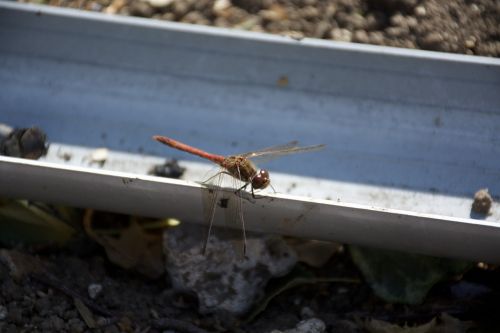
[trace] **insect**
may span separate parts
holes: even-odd
[[[306,152],[310,152],[322,149],[324,145],[316,145],[303,147],[299,147],[297,141],[293,141],[286,144],[274,146],[241,154],[225,156],[209,153],[203,150],[188,145],[168,137],[156,135],[153,139],[171,147],[200,157],[211,161],[219,165],[222,170],[218,173],[210,178],[211,179],[221,174],[226,174],[244,183],[244,185],[236,190],[239,199],[238,206],[238,214],[241,222],[244,241],[243,249],[243,253],[246,254],[246,236],[243,216],[241,206],[241,197],[240,192],[245,189],[250,185],[252,195],[255,199],[255,190],[264,189],[269,186],[272,186],[270,176],[268,171],[264,169],[258,169],[251,160],[254,158],[267,157],[272,158],[297,153]],[[217,193],[215,193],[210,210],[208,225],[209,225],[208,234],[203,250],[205,254],[212,226],[217,198]]]

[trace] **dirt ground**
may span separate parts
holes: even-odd
[[[463,278],[436,285],[423,304],[411,306],[386,303],[374,296],[366,283],[317,283],[300,285],[280,293],[270,301],[266,309],[253,319],[223,316],[199,315],[196,310],[196,300],[191,295],[174,293],[165,275],[152,280],[131,271],[122,269],[110,263],[102,249],[90,241],[63,251],[32,249],[2,251],[0,269],[0,332],[10,333],[19,332],[212,332],[268,332],[293,328],[300,320],[314,317],[323,321],[327,332],[377,332],[363,327],[362,320],[377,319],[393,323],[417,325],[426,323],[444,313],[457,318],[459,322],[474,325],[470,332],[494,332],[498,327],[497,318],[500,313],[496,305],[500,289],[500,272],[496,269],[476,267],[469,271]],[[313,269],[302,264],[300,268],[323,277],[362,279],[347,254],[340,251],[322,268]],[[466,287],[457,292],[456,285],[481,286],[491,291],[485,294],[475,294],[474,288]],[[453,325],[445,332],[466,332]],[[91,297],[94,286],[99,284],[102,289]],[[281,284],[281,280],[274,280],[270,287]]]
[[[112,14],[130,15],[172,21],[289,35],[297,38],[308,37],[350,42],[447,52],[496,57],[500,57],[500,2],[492,0],[324,0],[159,0],[21,0],[58,6],[78,8]]]

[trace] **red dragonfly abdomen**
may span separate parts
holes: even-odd
[[[153,138],[157,141],[176,149],[190,153],[209,160],[213,162],[222,166],[223,161],[227,158],[223,156],[209,153],[200,149],[198,149],[180,142],[176,140],[163,136],[154,136]]]

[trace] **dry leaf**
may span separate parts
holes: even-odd
[[[426,324],[413,326],[401,326],[383,321],[373,319],[365,321],[362,325],[364,329],[370,333],[464,333],[472,326],[470,322],[462,321],[447,314],[443,313],[439,318],[434,318]]]
[[[26,276],[33,273],[41,273],[46,270],[46,266],[42,261],[35,257],[28,254],[25,254],[15,250],[10,250],[2,249],[0,252],[0,263],[3,263],[9,270],[10,275],[16,280],[18,281],[22,279]]]
[[[396,324],[392,324],[388,322],[383,321],[374,319],[369,320],[364,323],[364,328],[370,333],[428,333],[433,332],[432,329],[434,329],[436,325],[436,319],[434,318],[429,322],[419,326],[414,326],[410,327],[405,325],[403,327]]]
[[[309,240],[295,239],[290,239],[286,241],[294,250],[297,254],[299,261],[307,264],[313,267],[321,267],[341,248],[341,244],[336,243],[332,242]]]
[[[130,222],[128,227],[119,230],[117,237],[94,230],[92,226],[93,214],[93,210],[88,210],[85,215],[84,222],[84,227],[88,235],[104,247],[108,257],[112,262],[126,269],[133,269],[151,278],[156,278],[164,273],[164,263],[162,249],[162,238],[161,233],[155,234],[151,234],[144,230],[139,224],[136,218],[130,216]]]
[[[0,199],[0,241],[10,244],[16,244],[20,243],[29,244],[55,244],[62,245],[67,243],[74,235],[74,229],[59,217],[50,213],[49,206],[41,204],[34,204],[24,200],[14,200]],[[59,213],[63,212],[58,207],[51,207]]]

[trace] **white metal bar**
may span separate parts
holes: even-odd
[[[242,204],[248,230],[314,239],[325,240],[413,252],[431,255],[500,263],[500,225],[472,220],[394,210],[323,200],[319,200],[280,194],[271,194],[259,199],[253,199],[248,194]],[[0,195],[83,207],[87,207],[123,213],[159,217],[176,217],[185,221],[204,223],[203,198],[205,188],[197,183],[119,172],[100,170],[6,157],[0,157]],[[222,224],[221,219],[216,219],[216,224]],[[228,196],[230,200],[233,194],[229,191]]]

